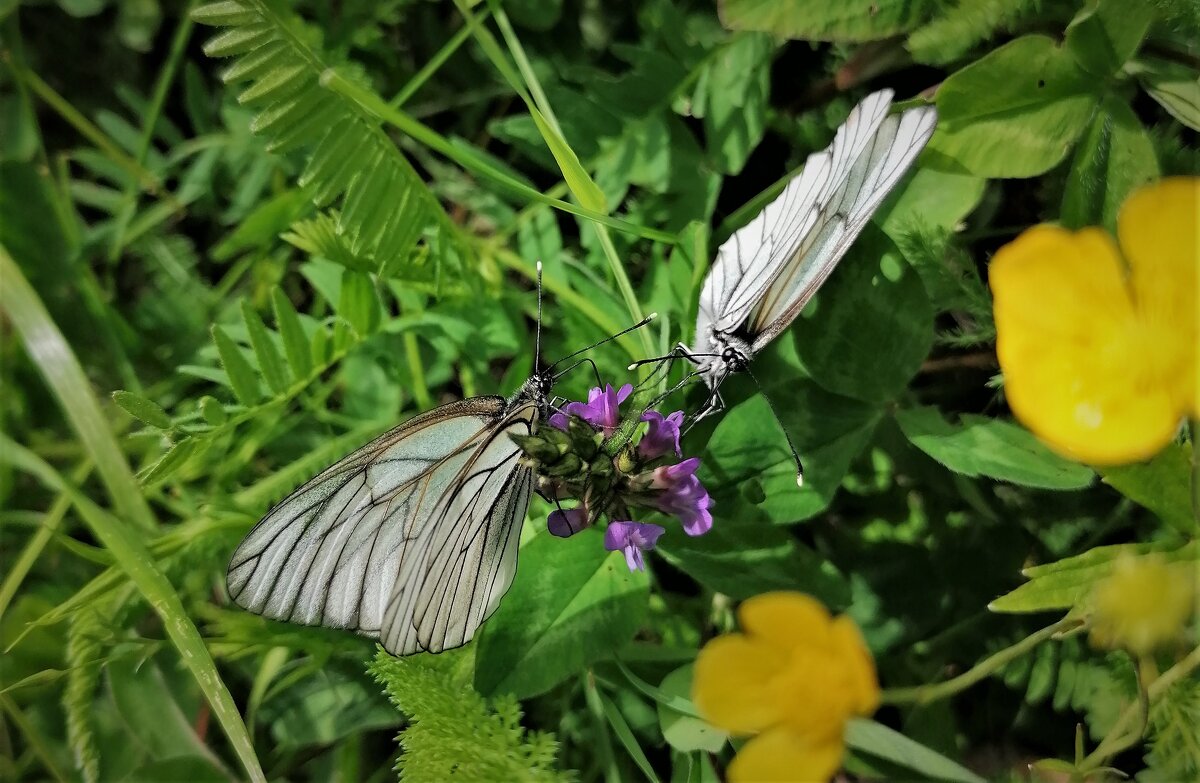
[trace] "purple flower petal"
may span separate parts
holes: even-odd
[[[606,529],[604,539],[605,548],[610,551],[623,550],[628,568],[632,571],[637,570],[644,570],[643,550],[653,549],[658,539],[665,530],[661,526],[630,521],[611,521]]]
[[[581,505],[575,508],[564,510],[560,509],[550,512],[547,521],[547,526],[550,533],[558,537],[566,538],[583,529],[589,525],[589,514],[585,506]]]
[[[680,446],[680,430],[684,417],[683,411],[677,411],[665,417],[659,411],[649,410],[641,416],[641,421],[648,422],[649,426],[646,433],[638,444],[638,452],[642,459],[649,460],[655,459],[673,451],[678,457],[681,453]]]

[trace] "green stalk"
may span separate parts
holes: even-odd
[[[85,447],[120,515],[144,531],[156,529],[156,521],[95,397],[90,382],[61,332],[51,319],[40,299],[6,249],[0,245],[0,306],[7,314],[24,343],[28,354],[38,368]]]
[[[922,705],[954,695],[982,680],[1033,649],[1044,641],[1079,624],[1078,619],[1064,618],[1056,623],[1032,634],[1019,642],[988,657],[963,674],[943,682],[905,688],[886,689],[881,694],[881,704],[913,704]]]
[[[0,434],[0,454],[5,461],[35,477],[48,488],[68,497],[92,532],[113,555],[119,565],[162,621],[166,632],[199,685],[251,780],[257,783],[266,783],[266,778],[256,757],[249,734],[234,702],[197,628],[188,615],[180,598],[144,543],[142,534],[132,530],[130,525],[99,507],[31,451]]]
[[[191,14],[197,0],[189,0],[184,9],[170,47],[167,60],[159,74],[143,124],[142,132],[134,160],[139,166],[143,166],[152,142],[155,128],[160,117],[167,93],[183,54],[193,26]],[[109,262],[115,261],[120,255],[125,244],[124,239],[127,227],[136,209],[137,191],[136,182],[130,182],[124,189],[121,205],[116,214],[113,236],[108,255]]]
[[[445,62],[473,34],[476,22],[468,19],[466,24],[455,33],[423,67],[419,70],[389,103],[393,108],[398,108],[405,104]],[[480,22],[486,19],[491,10],[486,8],[478,18]]]

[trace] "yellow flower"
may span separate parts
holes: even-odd
[[[820,603],[809,596],[792,592],[772,592],[749,599],[739,607],[739,621],[744,632],[720,636],[707,643],[696,658],[692,699],[707,721],[736,735],[758,735],[744,745],[728,769],[730,781],[828,781],[841,764],[844,724],[852,716],[872,714],[879,704],[879,690],[873,662],[856,626],[847,616],[832,617]]]
[[[1117,560],[1111,573],[1097,584],[1092,595],[1093,622],[1090,636],[1094,644],[1108,648],[1123,648],[1139,655],[1147,654],[1157,647],[1178,638],[1191,616],[1191,610],[1197,589],[1196,573],[1191,565],[1186,563],[1170,564],[1157,555],[1139,557],[1127,556]]]
[[[1200,368],[1197,363],[1200,326],[1197,317],[1200,257],[1200,178],[1166,178],[1138,191],[1126,199],[1118,218],[1119,245],[1106,231],[1093,227],[1074,232],[1051,226],[1035,226],[998,251],[988,270],[994,301],[998,353],[1008,401],[1018,419],[1057,452],[1091,464],[1119,464],[1149,458],[1171,440],[1183,416],[1200,417]]]

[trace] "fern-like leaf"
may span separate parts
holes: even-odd
[[[941,65],[960,59],[975,46],[996,34],[1013,30],[1024,19],[1037,15],[1046,0],[960,0],[957,6],[949,9],[938,18],[913,32],[908,39],[908,48],[917,61],[933,65]]]
[[[100,672],[99,666],[101,625],[99,618],[91,611],[84,611],[73,615],[68,627],[66,652],[69,669],[63,699],[68,742],[75,760],[75,766],[85,783],[94,783],[100,779],[99,752],[91,721]]]
[[[574,777],[555,768],[557,744],[552,734],[529,733],[520,725],[521,709],[512,697],[500,698],[491,706],[472,687],[461,671],[462,654],[449,653],[434,657],[395,658],[380,650],[369,668],[395,705],[411,718],[408,726],[398,737],[404,752],[396,766],[405,783],[456,779],[553,782],[570,780]]]
[[[225,0],[195,9],[192,17],[199,23],[226,28],[204,46],[210,57],[235,58],[221,76],[228,83],[245,84],[237,100],[256,109],[251,131],[268,137],[270,151],[311,150],[298,184],[308,189],[317,206],[326,206],[341,198],[342,208],[336,218],[336,233],[346,238],[353,256],[371,259],[375,269],[401,270],[427,227],[454,233],[446,214],[409,162],[378,126],[377,121],[362,114],[353,103],[320,85],[321,75],[328,69],[319,53],[302,41],[268,3],[258,0]]]

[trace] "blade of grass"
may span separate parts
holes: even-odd
[[[92,532],[114,556],[117,562],[162,621],[167,634],[195,678],[251,780],[264,783],[266,779],[254,751],[250,736],[232,698],[197,628],[188,615],[180,598],[137,533],[126,523],[104,510],[84,495],[33,452],[0,433],[0,458],[17,468],[31,474],[48,488],[69,498]]]
[[[652,783],[659,783],[659,779],[632,731],[614,703],[601,690],[597,688],[595,692],[605,715],[614,733],[634,762]]]
[[[389,103],[393,107],[398,108],[405,104],[463,43],[472,35],[473,26],[469,21],[453,35],[439,50],[405,85],[401,90]],[[490,9],[485,9],[479,18],[479,22],[485,20],[490,13]]]
[[[0,306],[8,315],[29,353],[91,457],[106,488],[121,516],[146,531],[155,530],[156,521],[92,391],[90,383],[70,347],[5,247],[0,247]]]
[[[52,779],[65,783],[73,779],[59,768],[48,743],[31,721],[29,721],[14,701],[8,695],[0,695],[0,706],[12,722],[21,732],[29,746],[42,764],[45,770]]]
[[[412,138],[477,175],[490,180],[527,200],[545,204],[566,212],[632,235],[673,245],[676,239],[672,234],[641,226],[635,223],[550,197],[510,177],[462,144],[453,144],[443,136],[407,114],[391,106],[372,92],[348,80],[332,69],[328,69],[321,75],[321,85],[353,101],[365,112],[395,127]]]

